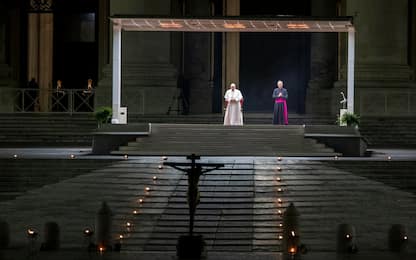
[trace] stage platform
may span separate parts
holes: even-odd
[[[152,124],[141,123],[137,124],[117,125],[104,126],[93,133],[93,154],[134,155],[187,155],[191,153],[200,154],[206,156],[317,156],[321,157],[330,156],[364,156],[366,151],[366,142],[357,129],[350,127],[341,127],[333,125],[261,125],[225,126],[218,124]]]

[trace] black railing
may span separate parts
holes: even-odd
[[[78,113],[94,112],[94,90],[78,89],[50,90],[23,88],[14,88],[12,94],[14,98],[14,112],[55,112]]]

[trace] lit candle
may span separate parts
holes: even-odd
[[[146,187],[145,190],[147,192],[151,191],[150,190],[150,187]]]
[[[282,178],[278,177],[275,179],[279,182],[282,180],[280,179]]]
[[[27,230],[27,234],[32,237],[36,236],[37,234],[37,233],[34,229],[30,228]]]
[[[404,236],[403,239],[404,240],[408,240],[408,236]]]
[[[163,165],[158,165],[158,169],[163,169]]]
[[[71,159],[74,159],[75,157],[74,153],[73,155],[72,153],[70,156]]]
[[[104,254],[103,253],[105,249],[103,246],[100,246],[99,249],[100,254]]]
[[[391,160],[392,158],[393,157],[389,156],[388,155],[387,160]]]
[[[277,167],[277,171],[281,171],[282,170],[281,167]]]
[[[162,159],[163,160],[167,160],[169,158],[167,156],[163,156]]]
[[[143,199],[139,199],[138,201],[141,205],[143,203]]]
[[[279,223],[279,227],[283,227],[283,224],[281,223]]]
[[[157,180],[157,176],[153,176],[153,180]]]
[[[119,236],[119,237],[121,241],[124,237],[121,233]]]
[[[137,210],[133,210],[133,214],[136,215],[138,214],[138,211]]]
[[[280,161],[283,159],[281,157],[277,157],[277,160]]]
[[[280,234],[278,237],[279,240],[282,240],[283,238],[282,234],[281,236]]]
[[[296,254],[296,247],[290,247],[289,253],[290,252],[292,254]]]
[[[283,191],[282,188],[278,188],[278,192],[282,192]]]
[[[84,235],[87,236],[91,236],[93,232],[88,228],[85,228],[84,231]]]
[[[291,231],[291,234],[294,238],[295,236],[295,231]]]
[[[282,211],[280,210],[278,210],[278,214],[281,215],[282,213]]]
[[[351,235],[350,234],[346,234],[346,239],[350,239],[351,237]]]
[[[132,224],[130,222],[126,222],[126,227],[131,227]]]
[[[124,156],[124,159],[128,159],[128,155],[126,153]]]
[[[17,159],[18,157],[17,153],[16,155],[15,153],[13,156],[14,159]]]
[[[282,199],[280,198],[278,198],[278,203],[282,203]]]
[[[338,156],[336,154],[334,157],[335,160],[338,160]]]

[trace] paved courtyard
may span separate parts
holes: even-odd
[[[416,213],[416,194],[330,166],[318,158],[284,158],[280,161],[270,157],[205,157],[200,162],[225,163],[224,168],[203,175],[200,180],[201,202],[196,211],[195,232],[203,235],[207,245],[207,259],[281,259],[281,232],[282,214],[289,203],[294,202],[300,213],[301,242],[307,245],[309,252],[301,259],[335,259],[337,224],[350,223],[356,227],[359,252],[350,259],[393,259],[398,259],[399,255],[388,253],[387,236],[391,224],[405,224],[410,235],[409,252],[404,259],[414,259],[415,244],[411,234],[416,233],[416,223],[413,218]],[[110,164],[67,179],[32,189],[11,200],[0,201],[0,218],[10,223],[12,241],[11,248],[3,252],[0,259],[21,259],[26,256],[28,241],[24,231],[30,227],[39,230],[41,234],[36,244],[40,246],[44,222],[56,221],[61,227],[61,250],[54,253],[39,253],[34,259],[175,259],[176,239],[187,231],[188,211],[186,200],[187,176],[183,173],[166,166],[160,169],[163,161],[160,157],[93,157],[87,155],[89,151],[80,149],[64,150],[29,150],[0,151],[0,156],[14,161],[27,159],[66,158],[70,161],[97,158],[104,160],[113,160]],[[82,232],[85,227],[94,228],[96,214],[102,201],[107,201],[113,212],[113,227],[114,241],[123,234],[122,253],[85,254],[85,241]],[[384,160],[387,154],[397,159],[399,153],[378,151],[373,160]],[[401,159],[411,160],[412,153],[400,151]],[[168,162],[185,162],[184,157],[168,157]],[[10,154],[19,154],[18,159],[11,159]],[[75,159],[70,159],[69,154],[75,154]]]

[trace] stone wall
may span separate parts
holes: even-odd
[[[354,22],[356,29],[356,56],[355,87],[356,91],[355,100],[355,112],[364,116],[414,116],[416,96],[416,84],[413,73],[414,69],[410,65],[409,53],[414,46],[409,45],[409,0],[370,0],[366,1],[354,0],[348,0],[343,3],[344,15],[354,16]],[[333,92],[332,113],[337,113],[339,105],[339,91],[345,88],[346,83],[345,54],[345,38],[341,38],[342,42],[342,52],[341,61],[344,66],[340,69],[340,80],[336,82]]]
[[[166,113],[169,107],[171,101],[176,92],[177,67],[172,64],[171,55],[171,33],[163,32],[130,32],[122,31],[122,106],[127,106],[128,113],[137,114],[155,114]],[[110,0],[109,11],[109,15],[171,15],[171,1],[161,0]],[[111,64],[112,50],[112,26],[110,23],[109,41],[110,59],[110,64],[104,66],[101,78],[96,93],[96,107],[105,105],[111,107],[112,93],[112,68]]]

